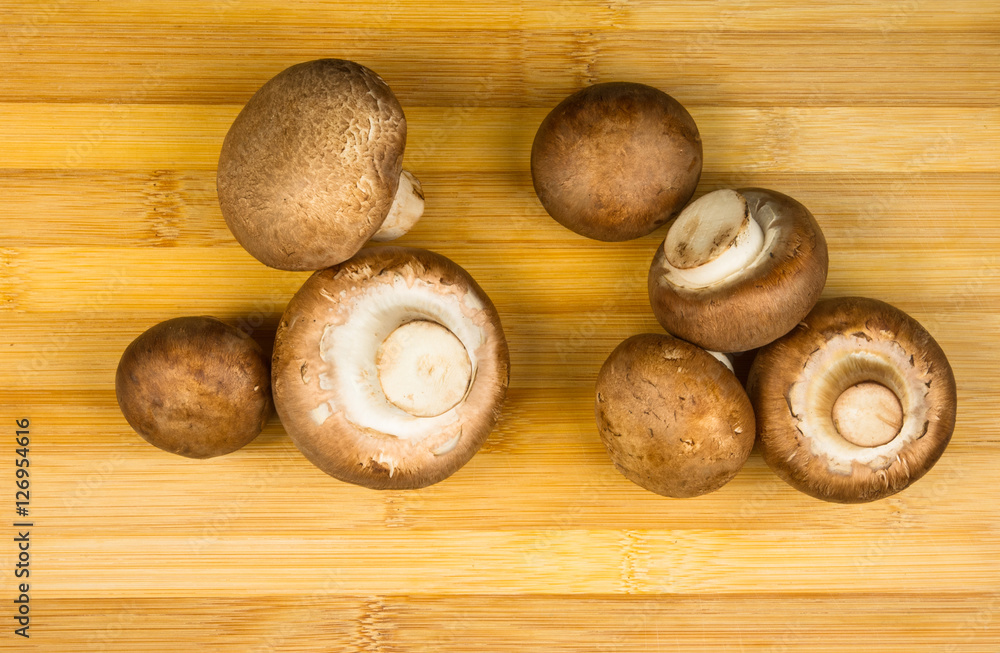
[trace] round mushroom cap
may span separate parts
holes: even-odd
[[[399,181],[406,138],[406,122],[401,106],[387,84],[374,71],[348,60],[324,59],[293,65],[265,83],[242,109],[227,133],[219,159],[217,183],[220,208],[233,235],[250,254],[268,266],[288,270],[318,270],[352,257],[375,233],[388,215]]]
[[[595,415],[601,438],[616,468],[628,479],[644,488],[662,495],[679,498],[698,496],[718,489],[734,477],[748,458],[754,442],[754,414],[749,399],[737,379],[725,364],[703,349],[667,335],[643,334],[628,338],[614,350],[601,368],[596,385]]]
[[[117,368],[115,385],[117,400],[124,416],[132,428],[149,443],[168,452],[192,458],[207,458],[230,453],[246,445],[258,435],[270,417],[271,403],[268,362],[259,345],[244,332],[211,317],[179,317],[155,325],[136,338],[126,349]]]
[[[347,262],[313,274],[291,300],[279,324],[272,362],[272,383],[277,411],[291,439],[310,461],[334,478],[375,489],[409,489],[431,485],[453,474],[478,451],[500,417],[509,379],[509,355],[498,313],[487,295],[466,271],[446,257],[421,249],[386,246],[367,248]],[[427,397],[422,387],[430,385],[436,390]]]
[[[956,419],[956,386],[952,370],[941,347],[916,320],[887,303],[868,298],[846,297],[820,301],[802,323],[787,335],[759,351],[750,372],[748,390],[755,409],[762,453],[767,464],[784,480],[802,492],[827,501],[845,503],[870,502],[899,492],[924,475],[941,456],[951,437]]]
[[[611,82],[590,86],[567,97],[548,114],[537,131],[531,151],[531,171],[536,194],[547,212],[562,225],[586,237],[604,241],[622,241],[644,236],[666,222],[681,209],[695,191],[702,170],[702,145],[697,127],[692,117],[679,102],[658,89],[638,83]]]
[[[725,352],[743,352],[768,344],[789,331],[809,312],[821,295],[828,272],[828,253],[825,238],[816,220],[807,208],[792,198],[776,191],[757,188],[744,188],[737,191],[745,200],[749,214],[763,233],[763,245],[758,254],[746,267],[707,287],[685,287],[674,280],[667,251],[668,235],[655,254],[648,274],[648,290],[652,309],[658,321],[670,333],[707,349]]]

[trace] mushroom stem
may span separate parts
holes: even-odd
[[[868,381],[856,384],[846,389],[837,399],[832,408],[832,416],[835,427],[840,435],[853,444],[864,447],[876,447],[892,441],[900,431],[903,423],[903,411],[899,400],[894,392],[882,384]]]
[[[764,242],[763,232],[751,214],[746,198],[735,190],[723,189],[708,194],[691,203],[681,213],[668,231],[664,246],[668,278],[675,284],[689,288],[705,288],[721,281],[751,264],[763,250]]]
[[[410,414],[419,417],[432,417],[442,414],[456,405],[464,398],[472,379],[472,366],[464,344],[449,330],[440,324],[425,320],[415,320],[396,328],[383,342],[376,355],[376,365],[382,390],[390,403]]]
[[[735,374],[735,370],[732,361],[728,355],[720,352],[709,350],[705,350],[709,352],[708,353],[721,362],[732,372]]]
[[[387,216],[378,230],[370,239],[377,242],[390,241],[399,238],[412,229],[422,216],[424,209],[424,197],[421,184],[417,178],[407,170],[403,170],[399,180],[397,191]]]

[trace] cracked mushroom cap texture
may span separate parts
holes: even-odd
[[[754,441],[754,414],[748,398],[733,373],[720,361],[704,350],[668,335],[642,334],[627,339],[614,350],[601,368],[596,385],[595,413],[600,435],[614,464],[626,478],[651,491],[671,497],[692,497],[716,490],[733,478],[746,461]]]
[[[293,65],[264,84],[240,112],[226,136],[219,159],[217,185],[220,206],[230,230],[248,252],[268,266],[289,270],[318,270],[351,258],[371,237],[387,217],[399,183],[406,137],[406,121],[399,102],[382,78],[364,66],[346,60],[324,59]]]

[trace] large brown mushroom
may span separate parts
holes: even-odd
[[[259,345],[244,332],[211,317],[179,317],[155,325],[136,338],[126,349],[117,368],[115,386],[117,399],[123,415],[135,431],[150,443],[166,451],[192,458],[206,458],[226,454],[243,447],[258,435],[270,416],[271,402],[268,363]]]
[[[219,159],[217,182],[220,206],[230,230],[247,251],[266,265],[287,270],[318,270],[351,258],[369,239],[384,240],[400,236],[417,222],[423,210],[423,194],[418,180],[401,167],[407,132],[402,108],[387,84],[374,71],[352,61],[325,59],[293,65],[264,84],[242,109],[227,133]]]
[[[665,223],[681,209],[695,191],[702,170],[702,144],[694,120],[678,101],[656,88],[631,82],[610,82],[587,87],[567,97],[548,114],[537,131],[531,151],[531,171],[535,190],[546,211],[562,225],[586,237],[606,241],[623,241],[646,235]]]
[[[811,309],[820,296],[826,280],[828,265],[827,245],[819,225],[806,207],[785,194],[758,188],[736,190],[722,189],[705,195],[688,205],[673,223],[650,265],[647,288],[654,314],[666,331],[707,349],[726,352],[741,352],[765,345],[791,330]]]
[[[274,350],[272,380],[276,408],[290,437],[309,460],[334,478],[375,489],[419,488],[438,482],[455,472],[477,452],[500,417],[509,377],[509,355],[499,316],[487,295],[463,268],[443,256],[424,250],[395,247],[368,248],[342,264],[314,273],[293,297],[280,321]]]
[[[956,414],[956,387],[952,370],[941,347],[916,320],[887,303],[858,296],[820,301],[797,328],[759,352],[750,372],[748,389],[756,414],[763,458],[781,478],[803,492],[826,501],[849,503],[872,501],[899,492],[924,475],[941,456],[952,435]]]
[[[667,335],[643,334],[628,338],[614,350],[601,368],[596,385],[595,414],[600,435],[615,466],[625,477],[646,489],[670,497],[692,497],[716,490],[733,478],[746,461],[754,443],[754,414],[749,399],[724,358]]]

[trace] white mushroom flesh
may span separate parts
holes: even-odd
[[[371,286],[362,294],[331,303],[330,314],[320,342],[320,355],[327,368],[318,375],[323,399],[313,411],[313,419],[318,425],[338,412],[355,425],[404,439],[418,441],[449,428],[459,420],[464,397],[475,378],[477,366],[477,352],[487,338],[484,330],[474,319],[483,303],[477,298],[420,279],[393,275],[391,280]],[[387,369],[398,368],[387,376],[389,394],[399,405],[387,396],[379,366],[379,350],[382,349],[383,372],[387,371],[384,343],[399,327],[421,321],[439,325],[445,336],[434,336],[435,340],[457,339],[467,360],[468,370],[443,382],[449,388],[462,386],[464,394],[455,402],[450,389],[447,397],[431,399],[414,397],[413,405],[429,402],[420,412],[433,413],[441,404],[452,404],[438,415],[429,416],[414,414],[403,408],[411,382],[394,380],[397,373],[405,374],[412,362],[397,358]],[[425,350],[433,350],[440,345],[425,343],[419,346]],[[444,346],[448,351],[455,352],[454,342]],[[461,381],[465,373],[469,382]]]
[[[735,370],[731,360],[726,354],[719,352],[707,350],[709,354],[724,364],[729,370],[735,374]]]
[[[399,238],[412,229],[422,216],[424,209],[424,197],[421,184],[411,172],[403,170],[398,183],[397,191],[387,216],[377,232],[370,239],[377,242],[390,241]]]
[[[735,190],[723,189],[705,195],[686,207],[671,226],[664,242],[666,279],[676,286],[695,289],[706,288],[725,281],[750,266],[764,250],[764,234],[759,224],[753,217],[745,197]]]
[[[448,329],[434,322],[418,319],[398,327],[384,340],[376,355],[376,365],[382,390],[391,403],[409,413],[421,417],[432,417],[443,413],[457,404],[466,395],[471,379],[471,363],[464,346]]]
[[[873,340],[857,335],[834,335],[808,358],[796,382],[791,385],[786,396],[789,409],[812,454],[825,460],[829,471],[849,475],[854,464],[865,465],[874,470],[883,469],[896,460],[901,450],[909,443],[923,436],[927,428],[928,370],[920,369],[903,347],[893,340]],[[879,414],[866,416],[863,421],[855,418],[851,424],[843,423],[846,433],[838,429],[835,419],[844,419],[852,408],[864,408],[859,397],[847,397],[839,412],[834,408],[837,402],[852,387],[871,382],[883,387],[899,402],[899,426],[889,438],[887,433],[896,421],[887,397],[880,391],[881,399],[875,402]],[[878,433],[861,435],[860,430],[884,417],[890,424],[878,426]],[[871,395],[870,387],[855,392]]]
[[[898,397],[887,387],[875,382],[862,382],[847,388],[835,401],[832,411],[832,417],[837,431],[847,440],[859,446],[870,447],[883,445],[894,439],[902,425],[903,413]]]

